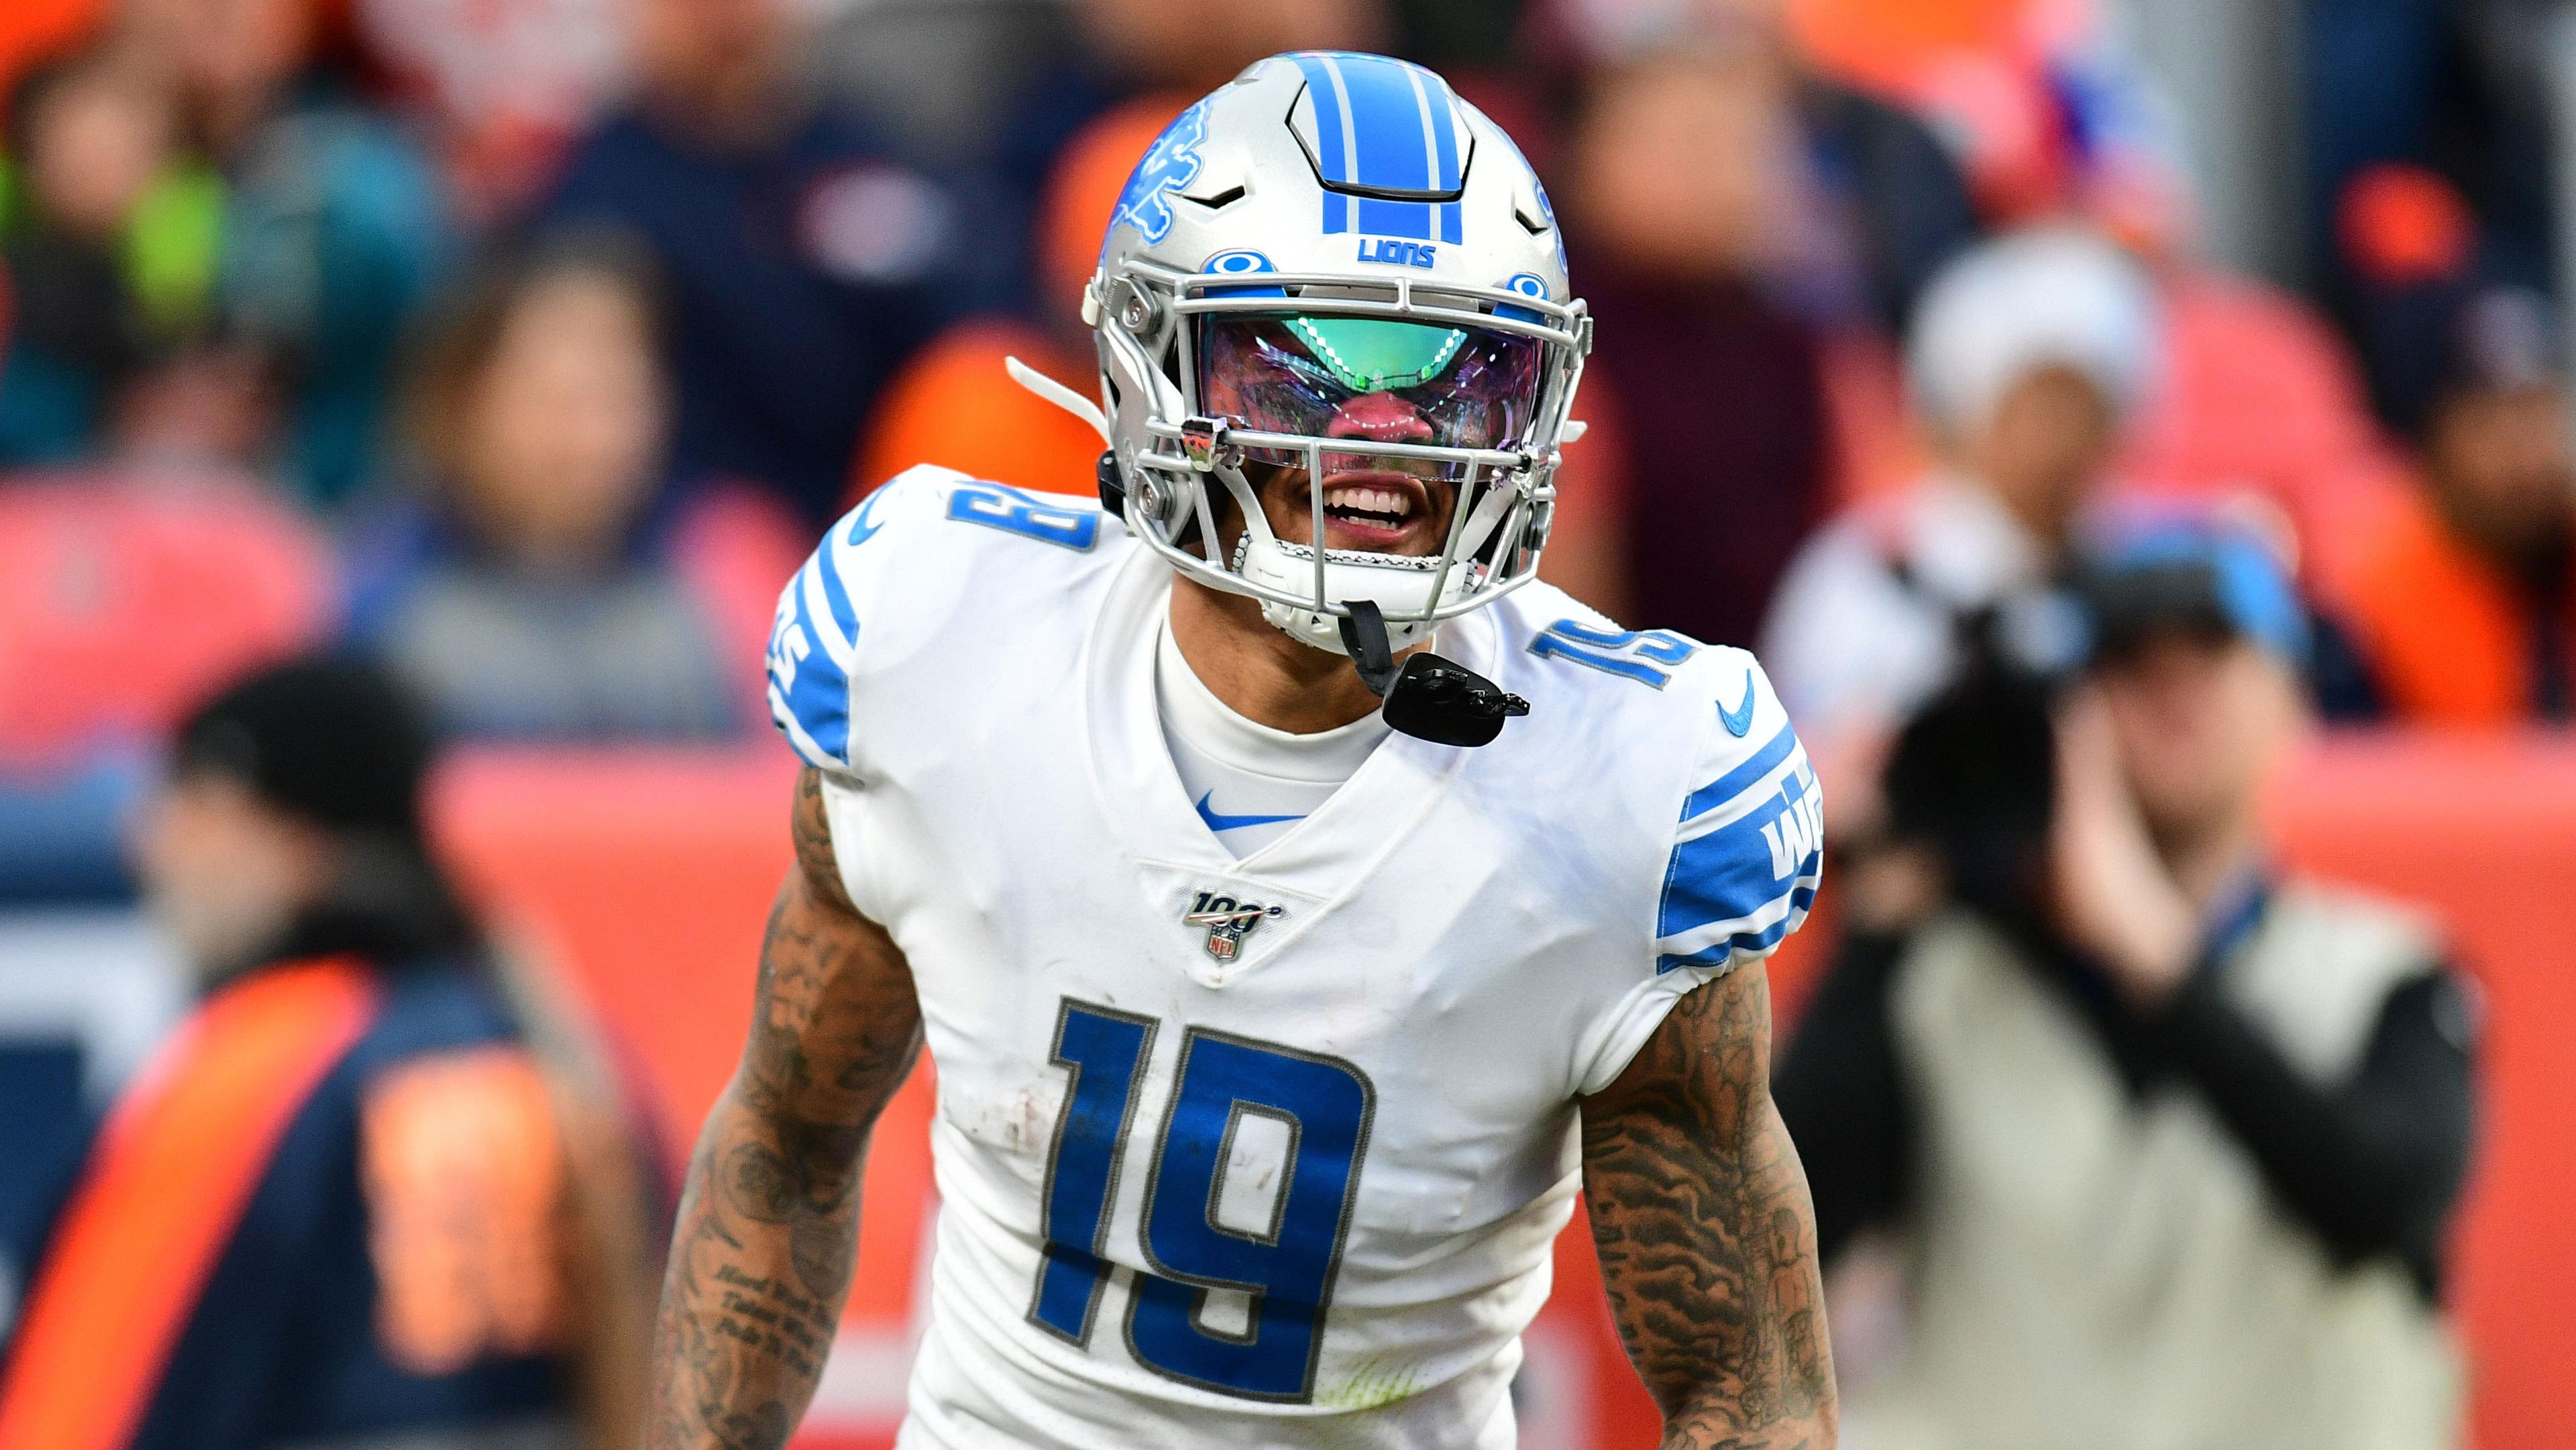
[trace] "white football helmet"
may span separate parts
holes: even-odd
[[[1355,53],[1303,53],[1267,58],[1188,110],[1157,139],[1121,194],[1083,310],[1096,333],[1104,411],[1015,367],[1015,374],[1103,429],[1102,497],[1150,547],[1193,579],[1261,601],[1265,617],[1304,644],[1348,654],[1341,623],[1356,600],[1373,602],[1395,651],[1533,578],[1549,528],[1560,445],[1581,432],[1568,418],[1591,336],[1585,305],[1571,296],[1556,219],[1537,177],[1508,137],[1432,71],[1396,59]],[[1244,470],[1248,461],[1302,475],[1310,532],[1288,539],[1275,533]],[[1230,551],[1220,537],[1211,479],[1231,493],[1247,526]],[[1326,520],[1335,521],[1343,546],[1327,548]],[[1442,525],[1440,483],[1455,499]]]

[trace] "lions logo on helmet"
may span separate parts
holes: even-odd
[[[1168,233],[1174,219],[1170,195],[1191,183],[1201,170],[1196,149],[1202,137],[1209,102],[1202,101],[1183,113],[1159,137],[1130,178],[1117,203],[1112,227],[1131,226],[1151,241],[1159,241]]]
[[[1554,501],[1554,479],[1591,330],[1585,307],[1570,294],[1553,213],[1535,175],[1506,136],[1434,72],[1397,59],[1348,52],[1269,57],[1185,113],[1151,148],[1122,195],[1085,303],[1098,341],[1103,424],[1116,470],[1112,497],[1139,538],[1175,568],[1207,586],[1258,599],[1269,622],[1315,648],[1350,654],[1345,621],[1366,618],[1397,652],[1534,578]],[[1304,515],[1295,528],[1275,527],[1263,488],[1286,516]]]

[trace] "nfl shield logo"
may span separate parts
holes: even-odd
[[[1238,901],[1234,897],[1203,891],[1198,894],[1190,911],[1182,917],[1185,924],[1207,928],[1205,947],[1211,957],[1220,962],[1232,961],[1239,953],[1243,939],[1265,919],[1283,916],[1285,908]]]

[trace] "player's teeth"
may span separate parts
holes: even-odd
[[[1408,516],[1412,510],[1410,497],[1401,491],[1379,488],[1349,487],[1331,491],[1327,496],[1327,507],[1387,515],[1400,518]]]

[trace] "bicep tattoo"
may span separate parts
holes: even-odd
[[[1801,1166],[1768,1092],[1768,985],[1760,968],[1745,968],[1685,995],[1615,1084],[1583,1105],[1585,1181],[1591,1224],[1615,1317],[1632,1360],[1666,1418],[1668,1447],[1825,1447],[1833,1442],[1834,1400],[1812,1211]]]

